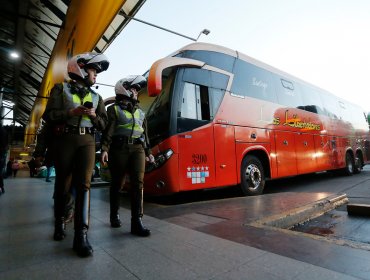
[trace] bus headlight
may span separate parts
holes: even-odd
[[[167,150],[163,153],[167,160],[173,155],[173,151],[170,149]]]
[[[157,154],[154,158],[155,158],[155,161],[156,162],[147,164],[146,167],[145,172],[148,173],[160,167],[165,164],[165,162],[169,160],[174,153],[172,149],[168,149],[163,152]]]

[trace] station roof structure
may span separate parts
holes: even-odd
[[[2,93],[2,119],[8,119],[4,111],[13,111],[13,120],[24,126],[30,135],[34,134],[43,111],[53,82],[62,81],[65,70],[68,58],[78,53],[88,51],[104,52],[142,6],[146,0],[9,0],[0,0],[0,97]],[[64,70],[57,71],[55,65],[61,66]],[[32,141],[33,137],[27,140]]]

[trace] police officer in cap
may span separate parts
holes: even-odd
[[[154,162],[154,158],[149,148],[149,141],[147,136],[145,114],[138,106],[138,91],[146,86],[146,80],[143,76],[137,75],[132,75],[118,81],[115,86],[116,99],[114,104],[107,109],[109,119],[107,127],[102,136],[102,164],[108,164],[112,180],[110,190],[110,222],[112,227],[120,227],[121,223],[118,211],[119,209],[119,189],[126,173],[128,171],[130,178],[131,218],[131,234],[145,237],[150,235],[150,230],[144,227],[142,223],[143,211],[143,183],[145,168],[145,161]]]
[[[63,240],[66,235],[65,229],[64,210],[65,201],[71,185],[72,179],[76,191],[75,204],[73,248],[79,256],[84,257],[92,255],[93,250],[87,238],[87,232],[89,227],[90,195],[91,174],[95,164],[95,130],[105,130],[107,122],[107,115],[102,97],[90,88],[96,81],[97,74],[108,69],[109,61],[105,55],[97,53],[84,53],[72,57],[68,63],[68,74],[72,81],[54,85],[42,119],[54,127],[54,147],[56,178],[55,183],[54,206],[55,223],[54,240]]]

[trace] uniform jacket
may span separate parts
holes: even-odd
[[[115,109],[116,104],[110,105],[107,110],[108,118],[108,124],[105,131],[103,133],[101,142],[102,144],[102,151],[109,151],[110,145],[112,141],[112,138],[115,133],[117,125],[118,125],[117,116]],[[147,128],[146,119],[144,119],[143,126],[144,131],[143,133],[144,139],[143,146],[145,150],[146,155],[149,155],[151,152],[149,148],[149,139],[147,133]],[[137,104],[132,111],[134,112],[139,109],[141,110]]]
[[[59,124],[66,124],[72,117],[68,115],[68,111],[71,109],[68,104],[67,104],[63,94],[63,85],[71,87],[71,92],[74,94],[78,94],[81,100],[82,100],[89,91],[94,93],[98,95],[99,99],[97,107],[95,108],[96,118],[91,119],[94,127],[98,130],[102,131],[105,129],[108,119],[106,110],[101,96],[96,93],[90,88],[85,88],[85,91],[81,92],[77,90],[75,84],[72,82],[68,82],[70,83],[57,84],[53,87],[44,113],[43,118],[47,122],[51,122],[52,125]]]

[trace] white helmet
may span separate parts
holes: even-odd
[[[109,62],[107,58],[104,54],[98,53],[89,52],[85,53],[79,54],[71,58],[68,62],[67,70],[69,75],[71,79],[75,80],[80,79],[85,79],[88,77],[87,68],[93,68],[99,73],[108,69],[109,65]]]
[[[145,87],[147,83],[146,78],[140,75],[131,75],[121,79],[116,83],[115,88],[115,94],[118,95],[123,95],[130,98],[132,97],[132,93],[130,92],[130,88],[134,88],[138,91]]]

